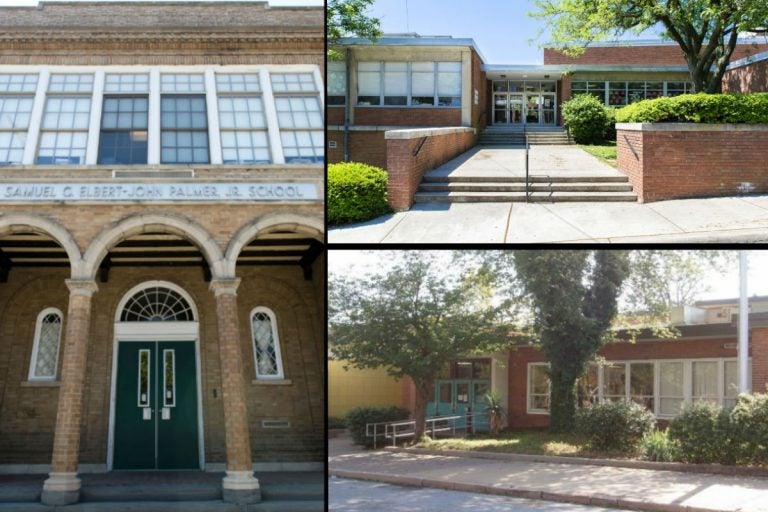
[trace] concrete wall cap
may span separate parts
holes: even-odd
[[[455,133],[475,133],[475,129],[471,127],[446,127],[442,128],[428,128],[391,130],[385,132],[385,139],[390,140],[398,140],[409,139],[433,136],[447,135]]]
[[[768,124],[718,124],[696,123],[616,123],[616,130],[635,131],[646,131],[663,132],[667,131],[680,132],[711,132],[734,131],[768,131]]]

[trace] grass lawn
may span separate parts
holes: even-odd
[[[417,447],[433,449],[443,449],[541,455],[591,457],[622,458],[630,458],[635,454],[617,453],[600,453],[587,449],[585,440],[577,434],[556,434],[539,431],[514,431],[501,433],[498,437],[493,438],[487,435],[480,434],[466,438],[438,439],[419,443]]]
[[[615,141],[610,141],[599,144],[593,145],[578,145],[583,149],[594,156],[596,156],[610,165],[616,167],[617,154]]]

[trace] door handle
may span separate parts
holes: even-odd
[[[152,408],[150,407],[144,407],[146,408],[142,408],[143,414],[143,420],[151,420],[152,418]]]
[[[164,420],[170,420],[171,416],[170,414],[171,410],[169,407],[163,407],[161,411],[161,419]]]

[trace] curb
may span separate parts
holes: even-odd
[[[466,483],[389,474],[329,469],[329,476],[358,480],[380,482],[400,486],[429,488],[528,499],[568,503],[613,508],[620,508],[639,511],[654,512],[715,512],[719,509],[706,509],[681,505],[657,503],[626,498],[618,498],[602,495],[583,495],[547,492],[532,489],[509,487],[496,487],[488,485]]]
[[[712,464],[691,464],[668,462],[661,462],[573,457],[501,453],[455,450],[443,450],[419,448],[384,447],[387,451],[395,452],[482,459],[544,463],[616,467],[634,469],[644,469],[658,471],[670,471],[686,473],[724,475],[731,476],[768,477],[768,468],[729,466],[724,466]]]

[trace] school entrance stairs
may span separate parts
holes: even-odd
[[[517,145],[498,145],[488,146],[478,144],[463,154],[426,173],[414,197],[416,203],[486,202],[526,202],[526,160],[528,167],[528,202],[595,202],[621,201],[637,202],[637,197],[626,175],[574,145],[539,145],[531,146],[526,159],[526,147]]]
[[[198,471],[174,471],[162,472],[140,471],[117,471],[108,473],[79,475],[82,481],[81,503],[66,506],[50,507],[40,504],[40,495],[46,475],[0,475],[0,512],[226,512],[320,512],[324,510],[325,492],[325,480],[323,472],[283,472],[255,473],[261,485],[262,499],[260,503],[246,506],[223,502],[221,484],[224,474]]]
[[[478,138],[478,144],[495,146],[502,145],[525,145],[526,140],[532,145],[562,145],[573,144],[573,140],[568,132],[561,127],[557,126],[547,126],[517,125],[505,126],[493,125],[485,128]]]

